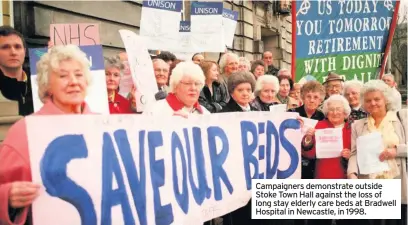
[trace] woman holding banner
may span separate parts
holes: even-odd
[[[91,80],[90,67],[90,63],[85,54],[77,46],[71,45],[65,46],[55,46],[37,62],[37,73],[38,91],[39,97],[44,104],[42,108],[33,116],[42,115],[85,114],[91,113],[85,101],[88,86]],[[39,194],[40,186],[31,182],[31,173],[29,156],[28,141],[26,129],[26,120],[23,118],[12,126],[1,146],[0,151],[0,224],[32,224],[29,213],[29,207]]]
[[[119,87],[121,79],[123,75],[124,66],[119,57],[112,57],[108,58],[105,58],[105,70],[107,90],[108,94],[108,98],[110,114],[129,114],[133,113],[129,100],[119,94]]]
[[[347,173],[349,179],[362,179],[366,178],[373,179],[401,179],[401,211],[403,220],[370,220],[370,224],[407,224],[406,218],[407,206],[407,141],[403,126],[400,121],[395,111],[397,107],[397,101],[394,97],[392,88],[380,80],[372,80],[364,84],[361,93],[361,100],[364,110],[369,114],[368,118],[362,119],[354,122],[352,128],[352,137],[351,156],[349,162]],[[359,144],[359,139],[368,139],[364,142],[371,141],[371,146],[380,138],[378,150],[380,153],[378,159],[378,165],[381,166],[380,162],[386,162],[389,169],[381,172],[367,172],[373,169],[362,166],[357,159],[357,151],[366,151],[364,144]],[[381,145],[386,148],[381,149]]]
[[[316,142],[320,141],[325,138],[324,134],[320,134],[320,138],[315,137],[319,134],[314,134],[314,130],[308,132],[304,137],[301,144],[302,146],[302,155],[307,158],[312,159],[317,158],[314,177],[316,179],[345,179],[346,177],[347,161],[350,155],[351,139],[351,129],[350,124],[346,123],[346,122],[351,110],[347,101],[342,95],[332,95],[323,103],[323,112],[327,119],[318,122],[315,128],[317,130],[336,128],[341,129],[341,135],[342,149],[339,148],[338,155],[333,155],[332,152],[327,152],[322,149],[316,149]],[[333,220],[309,220],[308,223],[315,225],[331,225]],[[350,221],[346,220],[337,220],[336,225],[346,225],[350,224]],[[334,130],[332,131],[329,138],[336,135]]]
[[[160,116],[165,115],[178,115],[186,117],[191,114],[209,114],[208,110],[201,106],[198,101],[200,93],[204,85],[205,77],[201,68],[197,65],[190,61],[191,62],[180,62],[174,69],[170,78],[169,87],[170,92],[165,99],[153,103],[147,107],[143,114]]]

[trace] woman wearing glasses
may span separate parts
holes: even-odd
[[[186,117],[190,114],[209,114],[208,110],[201,106],[198,101],[200,93],[205,81],[205,77],[201,68],[192,62],[180,62],[173,70],[170,78],[169,87],[169,93],[165,99],[153,103],[145,110],[144,114],[157,115],[180,115]]]

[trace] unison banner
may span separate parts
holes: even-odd
[[[150,224],[164,225],[171,224],[197,224],[225,214],[245,205],[251,197],[251,179],[273,179],[300,178],[300,124],[296,119],[297,113],[285,113],[278,117],[273,117],[270,112],[250,112],[246,113],[231,113],[196,116],[188,118],[165,116],[161,118],[141,115],[130,115],[34,116],[27,117],[27,129],[33,182],[41,184],[44,190],[33,204],[33,224],[50,225],[61,225],[84,224],[88,225],[133,224],[145,225]]]
[[[143,0],[143,4],[140,22],[140,35],[146,37],[148,49],[157,50],[167,51],[171,50],[172,46],[177,44],[179,30],[179,26],[181,18],[182,1],[154,0]]]
[[[295,70],[296,72],[295,77],[297,81],[308,75],[313,75],[318,81],[324,81],[329,71],[332,71],[344,76],[347,80],[352,79],[357,79],[365,82],[371,79],[375,79],[380,69],[388,39],[393,18],[396,1],[360,0],[352,0],[326,1],[322,0],[316,1],[304,0],[296,2],[296,11],[293,15],[293,20],[295,23],[293,27],[294,47]]]
[[[91,84],[89,84],[87,92],[87,96],[85,100],[89,106],[92,112],[105,114],[109,114],[108,96],[107,91],[105,71],[103,53],[101,45],[90,45],[86,46],[78,46],[86,55],[90,63],[91,79]],[[37,73],[37,63],[40,59],[48,50],[48,48],[34,48],[29,50],[30,67],[31,75],[31,82],[33,103],[35,112],[39,110],[43,105],[40,99],[38,94]]]
[[[191,1],[191,42],[194,50],[198,52],[224,52],[226,47],[225,44],[223,23],[224,19],[223,14],[223,2],[199,2]]]

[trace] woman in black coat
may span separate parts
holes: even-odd
[[[252,94],[255,88],[255,81],[254,76],[249,72],[243,71],[239,71],[234,73],[229,76],[227,81],[228,91],[230,95],[230,99],[225,107],[221,112],[239,112],[260,111],[250,105],[250,103],[252,98]]]
[[[255,108],[260,111],[270,111],[270,106],[275,105],[280,103],[276,100],[276,96],[279,90],[279,82],[277,77],[273,76],[267,76],[269,75],[265,76],[262,76],[257,79],[254,92],[255,98],[251,103],[251,106]]]
[[[200,67],[201,67],[204,73],[206,79],[205,81],[205,85],[202,90],[199,97],[199,103],[209,111],[209,112],[214,113],[222,111],[225,106],[226,106],[228,97],[228,93],[224,85],[222,85],[218,82],[219,70],[219,66],[213,61],[205,60],[200,63]]]

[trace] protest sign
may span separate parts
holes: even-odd
[[[80,46],[95,45],[100,45],[99,26],[98,24],[79,23],[81,24],[50,24],[50,40],[53,45],[65,45],[72,44]]]
[[[188,61],[192,61],[192,56],[197,52],[193,47],[191,43],[191,25],[190,21],[180,21],[179,38],[178,44],[174,46],[174,51],[171,51],[176,55],[177,59]]]
[[[155,101],[154,95],[158,92],[158,89],[154,73],[152,61],[147,48],[146,42],[146,38],[138,35],[131,31],[127,30],[120,30],[119,32],[120,34],[127,52],[130,69],[136,89],[136,104],[138,112],[142,112],[145,106],[150,102]]]
[[[179,117],[166,116],[162,118],[142,115],[119,115],[45,116],[31,116],[27,118],[27,129],[33,182],[41,184],[44,188],[40,195],[33,203],[33,214],[34,224],[48,225],[97,224],[158,224],[199,224],[205,221],[225,214],[245,205],[251,197],[252,179],[273,179],[300,178],[300,125],[290,112],[270,121],[271,113],[258,112],[234,114],[230,113],[196,116],[186,119]],[[42,127],[42,132],[38,132],[38,127]]]
[[[223,2],[191,2],[191,42],[194,49],[198,52],[224,52],[225,50],[224,30],[223,25]]]
[[[153,0],[144,0],[141,14],[140,27],[140,35],[148,38],[146,43],[148,49],[152,49],[164,51],[170,51],[173,46],[177,45],[181,15],[182,1]]]
[[[296,6],[293,15],[293,50],[292,61],[296,63],[292,70],[297,82],[307,75],[313,74],[319,82],[324,82],[329,71],[333,71],[344,76],[345,80],[356,79],[365,82],[376,78],[382,64],[386,46],[389,44],[388,39],[391,27],[392,20],[396,18],[397,13],[394,9],[397,1],[357,0],[329,1],[314,1],[304,0],[300,2],[293,2]]]
[[[97,113],[105,114],[109,114],[108,96],[107,91],[104,62],[103,54],[101,45],[95,45],[91,46],[79,46],[80,49],[86,54],[91,66],[90,68],[91,76],[91,82],[88,86],[86,99],[85,100],[92,112]],[[37,62],[40,60],[41,56],[48,52],[48,48],[34,48],[29,50],[29,54],[31,77],[31,87],[32,87],[34,111],[38,111],[43,105],[40,99],[38,94],[37,73]]]
[[[238,12],[223,8],[223,23],[224,35],[225,45],[228,47],[232,47],[236,28],[237,24],[238,16]]]

